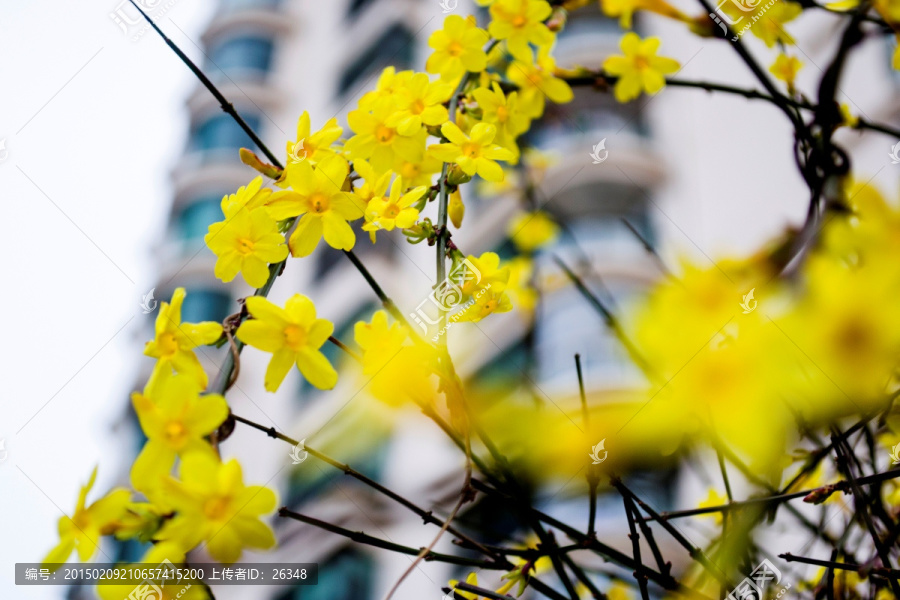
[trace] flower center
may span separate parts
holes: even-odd
[[[375,136],[378,142],[382,144],[387,144],[391,142],[395,135],[395,130],[386,126],[380,123],[376,128],[375,132]]]
[[[324,193],[315,193],[309,197],[309,202],[311,211],[317,214],[325,213],[330,207],[330,200]]]
[[[215,497],[207,499],[204,503],[203,508],[204,515],[211,520],[222,520],[227,516],[230,502],[228,497],[215,496]]]
[[[399,207],[395,204],[391,204],[386,207],[384,214],[385,218],[395,219],[399,215],[401,211]]]
[[[457,41],[452,41],[449,45],[447,49],[447,53],[454,57],[460,56],[463,50],[463,47],[461,43]]]
[[[295,352],[300,350],[306,343],[307,336],[306,334],[306,330],[298,325],[290,324],[284,330],[283,334],[286,345]]]
[[[182,422],[178,421],[172,421],[167,424],[164,431],[166,437],[172,444],[180,444],[185,436],[186,430]]]
[[[254,247],[254,243],[248,239],[242,238],[237,239],[237,251],[242,255],[247,255],[252,253]]]
[[[527,23],[527,19],[524,15],[519,15],[515,16],[512,20],[512,25],[517,28],[523,27]]]
[[[499,122],[504,123],[508,120],[509,114],[508,109],[504,106],[498,106],[497,111],[497,118]]]
[[[78,511],[73,515],[72,520],[76,527],[82,531],[88,527],[90,523],[90,517],[87,511],[81,510],[83,511]]]
[[[414,163],[408,162],[404,162],[400,169],[400,173],[405,180],[410,180],[415,178],[420,174],[420,170],[419,166]]]
[[[424,111],[425,107],[424,103],[421,99],[417,99],[412,105],[410,109],[412,113],[416,115],[420,115]]]
[[[646,56],[637,55],[634,59],[634,64],[636,69],[641,70],[649,68],[649,62]]]
[[[473,142],[464,143],[461,147],[461,151],[464,156],[468,158],[477,158],[479,155],[482,147],[478,144]]]
[[[164,333],[159,337],[158,346],[162,356],[170,356],[176,353],[179,347],[174,335],[171,333]]]

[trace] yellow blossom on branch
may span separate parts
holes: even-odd
[[[464,18],[457,15],[450,15],[444,19],[443,28],[432,33],[428,40],[428,44],[434,51],[426,61],[426,70],[430,73],[440,74],[442,79],[453,81],[457,79],[467,71],[478,72],[486,68],[487,58],[484,48],[490,37],[484,29],[478,28],[472,16]]]
[[[285,178],[292,189],[267,204],[268,214],[278,220],[300,216],[288,244],[293,257],[302,257],[310,255],[323,237],[328,245],[336,249],[351,250],[355,244],[356,236],[348,222],[363,217],[363,210],[358,201],[351,193],[342,190],[349,171],[348,163],[339,155],[321,161],[315,168],[306,161],[287,165]]]
[[[210,225],[204,241],[217,258],[214,270],[216,277],[224,282],[231,282],[239,271],[248,284],[255,288],[261,288],[269,278],[269,265],[283,261],[288,256],[288,248],[285,244],[283,235],[279,233],[276,221],[263,209],[250,209],[246,206],[237,208],[237,202],[231,205],[235,212],[226,211],[226,220]],[[285,192],[278,192],[277,194],[265,195],[267,200],[274,199]]]
[[[464,173],[471,176],[477,174],[487,181],[499,181],[503,179],[503,172],[496,160],[502,160],[507,161],[513,158],[512,152],[493,143],[496,133],[496,127],[486,123],[479,123],[473,127],[468,137],[455,123],[447,122],[441,127],[441,132],[449,141],[445,143],[430,146],[429,151],[436,157],[445,162],[458,164]]]
[[[557,236],[559,232],[559,227],[553,219],[543,211],[537,211],[530,213],[522,213],[511,220],[508,226],[508,234],[517,248],[523,252],[532,252],[552,242]]]
[[[305,110],[298,120],[296,140],[287,142],[288,163],[299,162],[306,160],[314,164],[335,154],[332,146],[340,137],[343,130],[338,124],[336,118],[330,119],[321,129],[314,133],[311,132],[311,125],[309,113]]]
[[[169,375],[155,378],[144,392],[132,394],[132,401],[142,429],[148,439],[133,465],[131,471],[132,486],[139,490],[151,489],[158,485],[162,477],[169,474],[177,455],[189,452],[204,452],[214,456],[213,449],[205,438],[219,427],[229,414],[229,408],[223,397],[216,393],[200,397],[201,389],[195,381],[184,375]]]
[[[399,132],[396,125],[388,125],[396,122],[392,120],[396,112],[394,103],[389,100],[380,100],[370,112],[361,108],[351,111],[348,115],[348,122],[355,135],[344,145],[348,155],[353,162],[359,159],[367,160],[378,173],[391,169],[398,158],[413,161],[421,161],[425,147],[426,132],[422,130],[415,130],[409,135],[404,135]]]
[[[803,63],[796,57],[781,53],[768,70],[778,79],[785,82],[791,91],[794,86],[794,81],[799,70],[803,67]]]
[[[408,136],[419,132],[423,125],[435,126],[440,125],[448,120],[448,111],[443,105],[450,97],[453,91],[452,85],[442,81],[430,82],[428,75],[424,73],[415,73],[406,84],[399,89],[397,96],[396,110],[386,121],[386,125],[396,128],[398,134]]]
[[[83,562],[90,560],[98,550],[101,536],[113,534],[119,526],[126,513],[126,509],[130,501],[130,491],[123,489],[114,489],[102,498],[87,506],[86,499],[96,480],[97,470],[95,467],[87,484],[81,488],[75,509],[71,516],[61,516],[58,522],[59,544],[50,551],[43,561],[46,564],[65,563],[73,550],[77,550],[79,559]]]
[[[418,187],[401,194],[404,184],[401,178],[397,178],[392,185],[389,197],[380,196],[370,200],[365,212],[366,224],[362,226],[364,230],[372,232],[382,229],[389,231],[396,227],[402,229],[410,227],[416,222],[419,216],[419,211],[413,206],[425,193],[427,188],[423,186]]]
[[[489,7],[492,20],[488,30],[491,36],[500,40],[505,40],[509,51],[516,59],[527,61],[532,60],[532,51],[528,43],[533,44],[538,47],[549,47],[555,42],[555,36],[543,22],[550,16],[552,9],[545,0],[498,0]]]
[[[254,295],[246,300],[247,310],[253,318],[242,323],[236,333],[237,337],[246,344],[273,354],[265,375],[265,390],[272,392],[276,391],[294,364],[311,384],[320,389],[330,389],[335,386],[339,376],[320,349],[332,334],[335,326],[329,321],[316,318],[315,306],[310,299],[300,294],[296,294],[287,300],[284,309],[262,297]]]
[[[603,69],[608,73],[618,77],[614,90],[615,97],[620,102],[625,103],[638,97],[641,93],[654,94],[665,88],[665,75],[678,71],[680,65],[674,59],[657,56],[661,39],[654,37],[643,40],[634,32],[624,34],[620,45],[624,55],[609,56],[604,62]]]
[[[163,484],[166,496],[177,514],[163,526],[156,536],[158,540],[174,542],[186,552],[204,541],[211,556],[222,563],[232,563],[240,558],[243,548],[267,549],[274,547],[276,542],[271,528],[260,520],[261,516],[274,510],[277,500],[273,491],[262,486],[245,486],[240,464],[234,459],[224,464],[206,453],[191,453],[184,456],[180,465],[180,481],[168,477]]]
[[[545,47],[538,50],[536,59],[527,61],[515,60],[511,63],[506,72],[507,78],[519,88],[519,106],[523,113],[530,118],[538,118],[544,113],[546,99],[558,104],[568,103],[575,97],[568,83],[562,79],[556,77],[556,62]]]
[[[186,374],[193,378],[202,388],[206,387],[208,380],[206,373],[193,351],[198,346],[212,344],[222,335],[222,325],[214,322],[188,323],[181,323],[181,309],[186,294],[184,288],[177,288],[174,292],[170,303],[162,302],[155,324],[155,338],[145,344],[144,354],[157,359],[154,375],[173,369],[177,372]]]

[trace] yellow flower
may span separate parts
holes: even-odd
[[[211,598],[202,582],[195,580],[184,579],[166,584],[159,582],[157,587],[161,596],[157,593],[147,596],[141,595],[144,591],[139,585],[115,583],[115,579],[101,578],[97,586],[97,593],[101,600],[119,600],[135,598],[150,598],[154,600],[207,600]],[[185,553],[176,544],[169,542],[163,542],[152,545],[139,562],[145,569],[149,565],[155,567],[167,561],[176,565],[185,564]],[[127,569],[127,565],[122,565],[121,569]],[[147,588],[146,592],[152,590],[154,588]]]
[[[789,90],[793,89],[795,79],[798,72],[804,65],[798,58],[791,56],[782,53],[778,55],[774,63],[770,66],[769,71],[778,79],[786,83]]]
[[[710,489],[706,498],[698,504],[698,508],[708,508],[720,506],[727,504],[728,500],[727,496],[717,493],[714,489]],[[717,525],[721,525],[723,520],[723,512],[709,512],[711,513],[706,513],[702,516],[713,518]]]
[[[528,62],[532,59],[532,51],[528,44],[531,43],[538,47],[548,47],[552,45],[556,37],[543,23],[550,15],[552,10],[549,4],[544,0],[498,0],[490,6],[490,12],[492,19],[488,30],[491,36],[500,40],[506,40],[508,51],[517,59]]]
[[[512,310],[512,305],[502,283],[497,285],[488,285],[475,292],[469,303],[464,304],[461,310],[453,314],[451,318],[452,321],[477,322],[491,314],[508,312]]]
[[[632,28],[633,17],[633,13],[638,10],[645,10],[685,22],[691,22],[690,17],[674,7],[664,0],[601,0],[600,5],[603,11],[608,17],[620,17],[620,26],[627,30]]]
[[[189,375],[204,389],[208,383],[207,375],[192,349],[198,346],[212,344],[222,335],[222,325],[214,322],[203,322],[195,324],[181,322],[181,308],[186,294],[184,288],[177,288],[174,292],[170,303],[162,302],[155,324],[155,338],[147,342],[144,351],[145,355],[158,359],[153,374],[165,374],[167,369],[173,369],[177,372]]]
[[[393,183],[389,197],[383,197],[384,189],[381,196],[370,200],[366,209],[366,223],[363,227],[364,230],[372,232],[382,229],[389,231],[396,227],[403,229],[410,227],[416,222],[419,216],[419,211],[412,206],[425,194],[426,190],[424,186],[417,187],[407,192],[401,196],[401,191],[404,186],[402,179],[398,177]]]
[[[257,175],[247,186],[243,186],[234,194],[224,196],[221,202],[221,208],[226,219],[239,212],[242,208],[246,208],[251,211],[266,204],[272,194],[272,190],[267,188],[262,188],[262,177]]]
[[[619,580],[615,580],[607,591],[607,596],[608,600],[632,600],[633,596],[631,592],[631,588],[623,582]]]
[[[401,157],[396,157],[392,170],[411,186],[418,186],[422,185],[429,186],[432,184],[433,175],[440,172],[442,168],[442,162],[434,157],[431,153],[426,151],[419,160],[413,161],[406,160]]]
[[[777,43],[788,45],[794,45],[794,40],[786,30],[784,24],[791,21],[801,14],[803,9],[800,4],[786,0],[779,0],[767,10],[764,14],[750,29],[753,34],[762,40],[768,47],[772,47]],[[725,7],[733,4],[726,3]]]
[[[370,323],[360,321],[355,324],[354,339],[362,350],[363,374],[366,378],[366,388],[374,397],[390,406],[396,407],[411,399],[420,405],[431,405],[436,394],[431,378],[437,360],[432,347],[424,343],[414,345],[406,328],[397,322],[389,324],[386,311],[379,310],[374,313]]]
[[[287,148],[288,164],[294,162],[309,161],[314,164],[334,155],[335,151],[331,147],[340,137],[344,130],[338,125],[336,117],[331,119],[317,132],[311,133],[310,115],[305,110],[298,119],[296,142],[287,141]]]
[[[855,128],[859,122],[859,118],[852,113],[850,108],[847,103],[840,103],[840,110],[842,117],[842,124],[848,127]]]
[[[336,386],[338,375],[320,349],[332,334],[335,326],[329,321],[316,318],[315,306],[310,299],[300,294],[296,294],[287,300],[284,309],[260,296],[247,297],[246,306],[253,319],[245,321],[237,330],[236,336],[246,344],[273,354],[265,375],[265,389],[272,392],[276,391],[293,365],[296,364],[301,373],[311,384],[320,389],[330,389]]]
[[[454,269],[454,274],[458,273],[460,290],[467,296],[473,296],[479,290],[491,285],[498,285],[505,286],[509,280],[509,267],[500,265],[499,255],[493,252],[486,252],[477,257],[471,255],[467,256],[463,267]]]
[[[602,68],[608,73],[618,77],[614,90],[615,97],[620,102],[624,103],[639,97],[642,91],[648,94],[655,94],[665,87],[665,75],[676,72],[679,68],[678,62],[670,58],[660,57],[656,54],[660,44],[660,38],[653,37],[643,40],[635,33],[629,32],[621,39],[621,46],[624,56],[610,56],[605,61]]]
[[[100,536],[113,534],[118,527],[130,501],[130,492],[124,489],[114,489],[104,497],[86,507],[86,498],[96,479],[97,469],[95,468],[87,484],[81,489],[73,515],[61,517],[58,522],[59,544],[50,551],[44,560],[44,564],[65,563],[73,550],[77,550],[79,559],[83,562],[90,560],[99,548]]]
[[[288,248],[284,243],[284,237],[278,230],[276,221],[263,209],[239,205],[246,197],[246,192],[242,197],[239,189],[238,198],[225,207],[223,202],[223,210],[226,216],[225,220],[210,225],[204,241],[217,258],[214,270],[215,276],[224,282],[231,282],[239,271],[248,284],[255,288],[261,288],[269,278],[269,265],[283,261],[288,256]],[[247,200],[255,204],[268,201],[285,193],[265,194],[261,192]]]
[[[533,252],[539,248],[552,242],[558,235],[559,227],[553,219],[543,211],[536,211],[532,213],[523,213],[512,219],[508,227],[508,234],[517,248],[523,252]]]
[[[279,220],[302,215],[289,239],[290,252],[296,258],[310,255],[323,237],[328,245],[336,249],[351,250],[355,244],[356,236],[348,222],[362,217],[363,209],[353,195],[342,190],[349,171],[348,163],[339,155],[321,161],[314,169],[307,161],[291,164],[286,167],[286,179],[292,190],[267,204],[269,215]]]
[[[534,270],[533,261],[525,256],[518,256],[509,261],[509,280],[505,290],[518,310],[522,312],[527,320],[531,320],[538,298],[538,294],[531,283]]]
[[[485,70],[487,58],[483,48],[489,40],[488,32],[477,27],[474,17],[463,18],[457,15],[451,15],[445,18],[443,28],[432,33],[427,43],[434,51],[426,61],[426,70],[430,73],[440,73],[442,80],[456,80],[466,71],[477,72]]]
[[[148,439],[131,470],[131,480],[136,490],[153,489],[163,476],[169,473],[177,456],[190,452],[204,452],[214,456],[214,451],[205,438],[219,427],[229,414],[229,408],[224,398],[216,393],[199,397],[201,389],[195,381],[184,375],[166,375],[155,379],[143,393],[133,393],[132,401],[142,429]]]
[[[440,125],[448,120],[448,111],[442,104],[448,100],[453,92],[453,86],[445,82],[430,82],[428,75],[424,73],[416,73],[410,79],[399,91],[396,111],[387,119],[386,125],[396,128],[398,134],[406,136],[417,134],[423,125],[433,126]]]
[[[352,110],[348,115],[348,123],[355,134],[344,146],[351,160],[363,159],[368,161],[378,173],[391,169],[397,157],[416,162],[422,160],[427,134],[424,130],[416,131],[411,135],[403,135],[398,132],[396,127],[387,123],[395,113],[393,102],[386,100],[380,100],[371,112],[361,109]]]
[[[359,108],[366,111],[370,111],[383,100],[388,100],[391,105],[396,105],[399,100],[399,95],[410,80],[415,72],[408,70],[397,72],[393,66],[389,66],[384,68],[379,78],[375,89],[368,92],[363,95],[359,102]]]
[[[455,123],[447,122],[442,126],[441,132],[450,142],[430,146],[429,149],[433,155],[444,162],[457,164],[467,174],[471,176],[477,174],[487,181],[500,181],[504,177],[501,167],[494,161],[499,160],[509,161],[512,157],[512,153],[496,144],[492,143],[496,134],[496,129],[493,125],[486,123],[479,123],[472,128],[469,136],[465,135]]]
[[[272,529],[260,520],[260,516],[275,509],[277,500],[273,491],[261,486],[244,486],[241,465],[234,459],[224,464],[206,453],[190,453],[183,457],[180,466],[181,481],[170,478],[165,479],[164,487],[168,499],[176,511],[175,517],[166,523],[156,536],[158,540],[174,542],[187,552],[204,540],[211,556],[222,563],[232,563],[240,558],[243,548],[269,549],[276,544]]]
[[[515,140],[520,135],[529,129],[531,119],[519,107],[518,92],[512,92],[506,97],[497,82],[492,82],[492,89],[484,87],[475,89],[472,94],[482,111],[482,121],[493,124],[497,127],[496,143],[512,151],[517,162],[519,150]]]
[[[531,118],[538,118],[543,114],[546,98],[557,104],[569,103],[574,96],[570,86],[563,80],[555,77],[556,64],[546,48],[540,48],[535,61],[514,60],[507,70],[507,78],[513,83],[519,87],[519,106],[523,114]]]

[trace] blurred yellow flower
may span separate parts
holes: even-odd
[[[769,71],[778,79],[786,83],[789,90],[793,89],[795,79],[798,72],[804,65],[798,58],[783,53],[778,55],[774,63],[770,66]]]
[[[166,496],[176,511],[175,516],[165,524],[155,537],[159,540],[175,542],[185,552],[204,541],[211,556],[219,562],[232,563],[240,558],[243,548],[266,549],[274,547],[276,540],[270,527],[260,520],[261,516],[275,509],[277,501],[274,491],[261,486],[245,486],[240,464],[234,459],[224,464],[206,453],[190,453],[183,457],[180,466],[180,481],[169,477],[164,483]]]
[[[490,6],[491,22],[488,29],[490,35],[499,40],[505,40],[509,51],[515,58],[527,62],[531,61],[533,55],[529,43],[533,44],[538,47],[551,47],[555,40],[555,34],[549,30],[543,22],[551,15],[552,7],[544,0],[498,0]]]
[[[59,544],[50,551],[43,561],[44,564],[65,563],[73,550],[77,550],[79,559],[83,562],[90,560],[99,548],[100,536],[113,534],[121,523],[130,500],[130,492],[124,489],[116,488],[102,498],[86,507],[86,499],[96,479],[97,470],[95,467],[87,484],[81,488],[75,509],[71,517],[67,516],[60,517],[58,524]]]
[[[572,90],[566,81],[555,76],[556,62],[545,47],[538,51],[535,61],[526,61],[516,60],[511,63],[506,72],[507,78],[519,88],[519,106],[523,113],[531,118],[538,118],[543,114],[546,99],[558,104],[569,103],[574,97]]]
[[[515,246],[522,252],[532,252],[554,241],[559,233],[559,227],[556,223],[547,213],[538,210],[530,213],[521,213],[510,221],[507,231]]]
[[[265,390],[272,392],[277,390],[294,363],[304,377],[314,386],[320,389],[331,389],[337,384],[338,375],[320,349],[332,334],[335,326],[329,321],[316,318],[315,306],[310,299],[300,294],[296,294],[287,300],[284,309],[260,296],[252,296],[246,299],[247,310],[253,318],[242,323],[235,335],[246,344],[273,354],[265,375]]]

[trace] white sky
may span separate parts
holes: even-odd
[[[149,32],[136,42],[130,41],[109,16],[120,0],[100,0],[84,3],[55,1],[49,2],[4,2],[0,22],[0,140],[5,139],[8,155],[0,163],[0,189],[4,189],[6,233],[0,238],[0,253],[5,256],[3,278],[3,391],[0,397],[0,439],[6,439],[7,459],[0,464],[0,598],[61,598],[65,587],[13,587],[13,562],[39,562],[56,541],[56,519],[73,509],[77,494],[95,464],[101,464],[96,493],[110,486],[119,466],[115,461],[117,441],[110,433],[111,424],[124,407],[141,348],[135,334],[144,316],[139,307],[140,298],[153,284],[155,272],[150,250],[163,233],[170,194],[167,174],[182,152],[187,121],[183,102],[194,84],[191,75],[159,38]],[[170,8],[162,25],[193,58],[198,51],[168,19],[195,39],[214,6],[210,0],[179,0]]]

